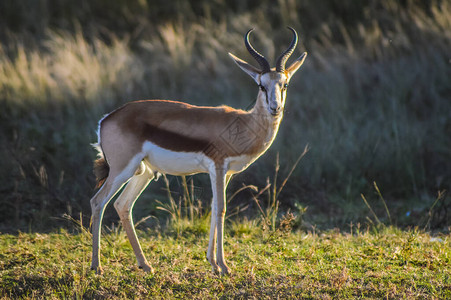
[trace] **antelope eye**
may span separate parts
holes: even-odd
[[[285,83],[283,87],[285,89],[289,88],[288,87],[288,83]]]
[[[266,92],[266,90],[264,86],[263,85],[259,85],[261,91]]]

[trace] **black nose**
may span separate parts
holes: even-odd
[[[271,114],[275,116],[279,114],[281,111],[281,107],[277,107],[276,109],[271,109]]]

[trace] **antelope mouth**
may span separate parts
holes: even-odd
[[[283,111],[284,110],[280,110],[278,111],[270,111],[270,114],[275,117],[279,116]]]

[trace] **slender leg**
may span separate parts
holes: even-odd
[[[225,195],[226,181],[226,171],[223,169],[217,169],[216,185],[217,193],[217,209],[216,213],[217,233],[217,263],[221,269],[221,274],[230,274],[231,270],[230,269],[225,262],[223,245],[224,235],[224,223],[226,211],[226,199]]]
[[[153,272],[153,269],[146,259],[144,255],[136,234],[133,222],[132,211],[135,202],[140,195],[154,177],[153,173],[149,171],[145,166],[142,174],[136,175],[131,179],[123,191],[114,204],[115,209],[119,215],[133,249],[138,262],[138,266],[147,272]]]
[[[108,203],[126,182],[129,178],[122,176],[123,180],[120,180],[120,177],[114,175],[116,174],[111,172],[109,176],[104,184],[94,197],[90,200],[92,212],[92,233],[93,247],[92,256],[91,269],[96,271],[99,275],[102,271],[99,256],[100,258],[100,247],[101,225],[102,220],[105,208]]]
[[[209,246],[207,254],[207,257],[212,265],[213,271],[217,271],[219,266],[222,274],[230,274],[230,269],[225,262],[223,246],[224,232],[224,222],[226,209],[225,192],[226,185],[230,179],[231,176],[226,176],[226,171],[220,167],[216,167],[215,172],[210,174],[213,193],[212,216]],[[214,259],[214,252],[215,244],[217,245],[216,254],[216,259]]]
[[[216,186],[216,176],[217,170],[214,174],[210,174],[211,182],[212,186],[213,196],[211,216],[211,220],[210,235],[208,248],[207,255],[208,260],[212,266],[213,272],[218,273],[221,271],[221,268],[218,266],[216,256],[217,231],[217,201],[218,197]],[[226,175],[224,190],[225,195],[225,190],[233,175],[228,174],[230,175]],[[229,270],[226,272],[230,272],[230,268]],[[227,270],[227,265],[226,268]]]
[[[108,200],[107,196],[109,193],[110,188],[108,186],[106,182],[91,200],[92,220],[92,254],[91,269],[96,271],[96,273],[101,274],[102,270],[100,264],[99,255],[100,257],[100,233],[101,235],[100,225],[102,220],[104,209],[109,200]]]
[[[217,238],[216,217],[216,201],[217,197],[216,194],[216,190],[217,189],[213,188],[213,197],[211,209],[211,220],[210,235],[208,248],[207,253],[207,258],[211,265],[212,265],[212,269],[214,273],[219,273],[221,270],[217,264],[216,263],[216,242]],[[212,181],[212,188],[213,186],[213,179]]]

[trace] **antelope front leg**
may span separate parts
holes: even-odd
[[[219,266],[217,265],[216,260],[216,242],[217,238],[216,217],[216,199],[215,192],[214,190],[213,194],[211,217],[211,221],[210,234],[209,243],[207,253],[207,258],[210,263],[212,267],[212,271],[215,273],[219,273],[221,270]]]
[[[213,197],[212,226],[210,230],[210,241],[207,256],[213,268],[213,271],[218,271],[219,268],[222,274],[230,274],[230,269],[225,262],[223,245],[224,233],[224,222],[226,210],[225,191],[226,184],[229,180],[226,180],[226,171],[222,168],[216,167],[214,174],[211,174]],[[216,255],[216,260],[213,258],[215,239],[217,244]]]
[[[212,209],[211,214],[211,220],[210,235],[208,249],[207,254],[207,258],[212,266],[213,273],[217,273],[221,272],[221,268],[217,263],[216,251],[217,235],[217,204],[218,199],[217,195],[218,195],[216,188],[215,189],[216,183],[216,176],[214,181],[212,177],[213,199],[211,209]],[[224,188],[224,198],[225,196],[225,191],[227,186],[231,179],[232,175],[227,175]],[[224,263],[224,256],[222,253],[222,260]],[[229,270],[225,265],[227,272],[230,272],[230,268]],[[222,225],[224,222],[222,220]]]

